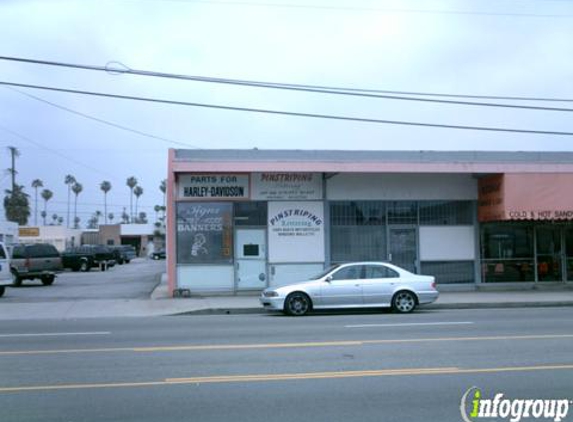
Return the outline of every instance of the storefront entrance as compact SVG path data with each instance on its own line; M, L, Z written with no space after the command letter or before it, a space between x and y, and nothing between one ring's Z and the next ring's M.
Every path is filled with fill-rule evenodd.
M418 249L417 244L417 231L416 227L406 226L391 226L389 229L389 255L388 257L390 262L413 273L417 273L417 253Z
M266 237L266 229L237 229L235 233L235 270L236 290L259 290L265 288L267 284L266 263L267 258Z
M542 282L561 281L573 281L573 227L565 226L541 226L536 228L536 237L538 281Z

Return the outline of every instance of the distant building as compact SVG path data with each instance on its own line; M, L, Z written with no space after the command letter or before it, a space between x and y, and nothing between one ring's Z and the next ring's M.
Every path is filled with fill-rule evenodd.
M81 245L82 230L68 228L64 226L26 226L19 228L19 242L27 244L34 243L48 243L53 245L61 252L67 248Z

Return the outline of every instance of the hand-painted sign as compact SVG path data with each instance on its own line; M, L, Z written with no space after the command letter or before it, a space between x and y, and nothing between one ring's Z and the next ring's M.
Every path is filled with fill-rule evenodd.
M188 174L179 176L178 187L179 199L207 200L216 199L248 199L250 195L249 188L249 175L245 174Z
M274 263L307 262L324 262L325 257L324 238L324 206L322 202L269 202L268 208L269 261Z
M254 173L252 176L253 188L252 199L261 200L318 200L322 199L322 179L321 174L317 173Z

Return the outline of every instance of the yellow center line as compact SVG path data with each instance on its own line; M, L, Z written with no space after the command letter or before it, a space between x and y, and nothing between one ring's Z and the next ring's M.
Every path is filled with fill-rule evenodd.
M411 339L388 339L341 341L309 342L242 344L217 344L195 345L167 346L135 347L105 348L30 350L0 351L0 356L23 355L62 354L87 353L117 353L126 352L137 353L199 351L269 349L292 348L346 347L351 346L420 343L474 341L506 341L529 340L546 340L550 339L559 340L573 338L573 334L549 334L547 335L525 335L503 336L443 337Z
M573 364L563 365L527 366L482 368L467 368L449 367L427 368L412 368L354 371L340 371L305 373L238 375L218 376L209 376L182 378L170 378L160 381L134 382L104 383L69 384L28 386L0 387L0 393L32 392L39 391L73 390L84 389L129 388L160 386L213 384L217 383L258 382L328 379L399 376L440 375L490 373L542 371L563 370L573 370Z

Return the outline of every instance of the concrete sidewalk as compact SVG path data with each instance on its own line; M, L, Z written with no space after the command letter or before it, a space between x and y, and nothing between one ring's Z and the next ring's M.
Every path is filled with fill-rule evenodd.
M262 313L266 312L259 303L258 296L222 296L169 298L164 276L162 280L154 290L149 299L139 299L85 300L26 302L0 302L0 320L65 319L116 317L148 317L187 314L227 314ZM422 309L448 309L538 307L573 306L573 289L564 286L563 288L544 290L442 292L437 302Z

